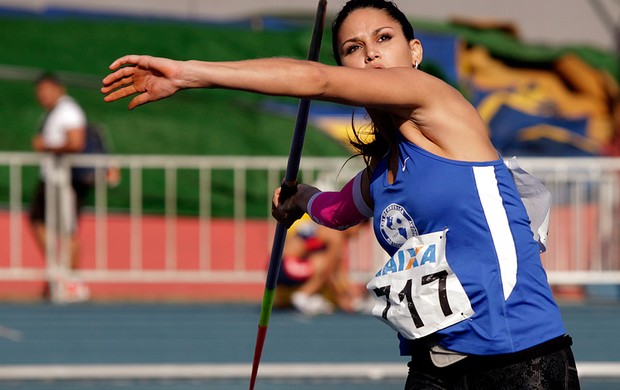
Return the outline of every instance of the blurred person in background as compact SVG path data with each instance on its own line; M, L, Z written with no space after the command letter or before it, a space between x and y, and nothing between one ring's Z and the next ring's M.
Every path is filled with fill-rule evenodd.
M362 224L344 231L333 230L317 224L306 216L289 228L283 251L281 268L278 277L275 301L276 307L287 307L292 305L295 309L307 315L331 314L336 308L345 312L360 311L363 305L360 293L350 280L345 256L348 241L359 233Z
M67 95L66 88L56 75L52 73L44 73L36 80L35 87L36 99L45 111L40 123L37 133L32 140L32 147L36 152L49 153L59 156L70 153L80 153L85 149L87 132L87 118L84 111L75 99ZM80 215L85 199L92 190L92 184L71 176L71 192L60 191L56 208L67 211L71 208L75 211L73 215L57 214L57 230L61 232L60 237L70 243L70 269L76 269L78 265L79 249L79 244L77 232L77 221ZM47 244L48 234L46 226L46 206L49 206L46 197L46 184L59 184L60 178L56 167L42 164L40 174L40 178L33 195L30 212L30 218L36 242L43 254L47 255ZM78 281L74 280L61 285L62 294L70 300L77 301L87 299L88 293L87 287ZM59 208L61 201L65 208Z

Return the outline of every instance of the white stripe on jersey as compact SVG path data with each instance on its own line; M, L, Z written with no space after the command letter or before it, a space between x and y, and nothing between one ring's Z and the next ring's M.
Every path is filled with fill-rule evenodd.
M495 168L492 166L473 167L474 175L478 192L488 226L490 230L498 259L500 270L504 296L505 300L507 300L515 286L517 273L517 260L516 249L512 234L509 226L507 214L505 209L499 192L497 180L495 176Z

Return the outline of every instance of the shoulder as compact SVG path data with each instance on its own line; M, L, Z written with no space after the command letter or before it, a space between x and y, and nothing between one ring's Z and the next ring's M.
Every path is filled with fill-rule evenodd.
M487 161L496 159L496 153L489 138L487 126L477 110L462 93L442 80L435 88L430 88L418 107L413 110L408 118L404 117L400 130L405 139L427 151L445 158L469 161Z
M74 111L83 113L84 112L82 108L77 101L73 98L69 96L65 95L66 96L61 97L55 107L54 110L66 111Z
M84 111L78 103L72 98L68 96L63 96L56 105L53 110L54 116L60 121L68 123L68 125L76 127L86 127L86 116Z

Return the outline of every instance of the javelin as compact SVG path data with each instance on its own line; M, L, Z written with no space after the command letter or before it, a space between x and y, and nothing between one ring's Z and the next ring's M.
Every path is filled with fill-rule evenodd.
M276 227L270 260L268 269L259 321L249 389L253 390L257 374L274 300L277 278L280 269L284 244L286 236L286 228L279 222ZM294 194L295 190L306 129L310 105L310 99L303 99L299 102L295 127L284 181L281 187L280 199L284 200ZM318 61L325 19L327 0L320 0L317 9L307 59L311 61Z

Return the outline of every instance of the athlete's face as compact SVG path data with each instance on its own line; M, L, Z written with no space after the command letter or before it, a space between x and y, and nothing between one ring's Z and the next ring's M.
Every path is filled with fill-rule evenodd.
M338 46L341 61L343 66L359 68L374 68L411 67L417 62L421 62L421 46L419 40L415 39L408 41L405 37L400 24L385 11L373 8L362 8L351 12L343 22L338 34Z

